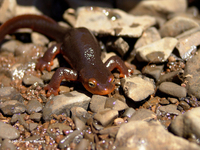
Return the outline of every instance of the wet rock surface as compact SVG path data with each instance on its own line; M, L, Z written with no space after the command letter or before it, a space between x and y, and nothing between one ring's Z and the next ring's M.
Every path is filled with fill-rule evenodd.
M146 0L132 1L128 0L100 1L85 0L81 1L77 0L57 1L49 0L47 5L46 0L22 1L13 1L2 0L0 7L0 22L3 23L8 19L19 14L29 13L40 14L50 14L62 26L66 28L83 26L89 29L98 40L101 51L101 58L103 62L116 55L120 56L131 72L129 77L122 78L118 69L113 70L115 88L113 92L107 95L94 95L88 92L79 81L69 81L64 79L61 83L60 90L57 96L52 95L48 98L44 87L48 84L54 73L59 66L71 67L59 54L53 61L50 73L46 70L41 71L35 70L36 63L48 48L57 43L50 38L40 33L34 32L29 29L20 29L9 35L1 42L0 59L0 149L57 149L86 149L90 150L131 149L200 149L199 114L200 98L199 93L199 65L200 55L199 48L200 42L199 34L200 28L199 6L196 0L191 1L183 0L156 0L150 1ZM87 70L88 74L93 74L93 70Z

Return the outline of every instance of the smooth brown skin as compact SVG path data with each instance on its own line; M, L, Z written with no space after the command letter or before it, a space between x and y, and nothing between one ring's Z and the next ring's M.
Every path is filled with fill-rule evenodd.
M72 68L61 67L57 69L50 82L44 89L48 91L46 96L50 96L51 94L58 95L60 83L64 79L73 81L77 80L81 82L86 89L93 94L106 95L110 93L114 90L114 78L110 71L116 68L120 71L120 77L130 76L128 69L120 58L116 56L109 58L104 65L100 57L100 48L96 39L93 35L88 29L84 28L64 28L60 26L53 20L45 16L31 15L22 15L13 18L4 23L0 28L0 40L4 40L3 39L5 35L13 32L17 29L22 28L30 28L37 32L41 33L55 39L58 43L47 50L43 57L39 59L35 69L42 71L46 68L49 72L53 64L53 60L57 54L61 53L66 60L71 66Z

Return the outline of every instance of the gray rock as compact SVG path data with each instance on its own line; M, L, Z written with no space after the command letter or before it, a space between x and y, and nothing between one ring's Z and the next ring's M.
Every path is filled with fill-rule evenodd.
M198 27L187 31L180 35L176 37L178 39L178 43L177 43L176 47L178 50L181 57L181 58L186 60L190 57L192 53L196 52L197 48L197 46L199 46L200 45L200 41L198 40L200 37L200 27Z
M41 111L43 108L41 103L37 100L33 100L35 99L31 100L30 100L27 105L26 108L28 109L26 111L30 114L34 112L36 113Z
M38 127L38 123L29 123L29 125L28 129L31 131L32 131Z
M141 36L142 32L149 27L155 24L156 22L155 18L148 16L135 16L128 14L121 10L117 9L108 9L99 7L95 7L95 9L88 9L88 7L82 7L77 10L77 18L76 22L75 27L86 27L92 31L96 33L104 34L108 34L118 36L138 37Z
M32 32L31 35L32 42L37 45L41 45L44 46L48 44L49 43L49 39L45 36L44 35L37 32Z
M30 115L30 119L31 119L38 122L41 120L42 114L43 113L31 113Z
M186 97L187 93L186 88L172 82L164 82L160 84L159 89L161 92L168 94L172 96L180 98L182 97Z
M4 139L0 148L2 150L17 150L17 149L14 144L13 144L11 140L8 139Z
M82 139L78 145L77 145L75 149L77 150L81 150L86 149L84 150L89 149L90 144L89 140L85 139Z
M178 109L177 111L177 106L173 104L168 104L170 105L162 106L159 108L160 111L165 113L165 114L169 113L168 114L176 115L180 115L181 113Z
M176 45L178 41L177 39L170 37L166 37L164 38L156 41L147 45L140 47L136 49L136 56L139 61L154 62L162 62L166 61L168 57L169 57Z
M62 139L61 140L58 145L59 145L59 148L63 149L69 146L70 144L70 143L74 142L72 143L78 144L81 140L82 138L83 140L83 134L82 136L81 131L77 130L73 131L73 132L68 134L67 136Z
M118 117L118 112L119 111L115 110L106 109L98 112L94 115L94 119L100 122L102 124L100 125L106 126L114 121L114 119Z
M199 100L200 98L200 77L199 79L200 74L199 70L200 66L200 53L196 53L198 54L196 55L192 58L188 60L186 64L185 69L184 75L186 78L185 82L187 83L186 86L188 94L188 95L192 96L192 95L198 98Z
M10 100L6 101L0 105L0 110L6 115L11 115L19 113L21 113L25 112L26 108L25 105L16 100Z
M51 115L54 114L58 115L64 113L68 116L70 116L70 111L72 107L84 107L82 108L87 109L91 98L82 93L76 92L78 91L72 91L74 92L70 92L64 95L59 95L52 98L52 99L48 101L43 109L43 119L45 120L49 120L51 119Z
M4 139L10 139L11 140L19 138L20 134L18 130L9 124L3 123L1 120L0 123L0 137Z
M42 80L46 81L50 81L52 77L55 72L56 71L47 72L49 71L43 70L42 73L43 73L41 77Z
M171 132L177 135L186 138L190 138L193 134L198 140L200 137L200 125L199 127L200 121L200 115L199 117L200 111L200 107L196 107L198 108L193 108L192 110L188 111L185 113L176 117L171 123L169 129Z
M149 65L145 66L142 70L142 73L145 74L152 76L157 82L158 80L161 75L161 73L163 70L164 65L159 65L161 66L155 65Z
M176 17L175 17L166 22L161 28L160 31L161 36L164 37L174 37L190 29L197 27L199 27L199 24L195 21L192 19L185 17L178 16Z
M6 51L14 53L17 48L18 47L22 45L23 45L23 43L19 41L15 40L11 40L9 41L8 41L4 43L3 43L1 47L2 51Z
M126 109L123 114L122 117L126 117L130 118L135 112L135 109L134 109L130 107Z
M90 103L90 107L91 111L95 113L99 111L104 110L104 108L106 101L107 97L98 95L93 95L91 100Z
M145 80L140 77L139 77L135 76L137 77L133 77L123 78L122 81L122 86L126 96L130 98L134 101L139 101L143 100L149 96L150 95L154 93L154 88L155 88L153 83L151 81Z
M141 36L137 41L134 46L135 50L136 49L143 46L147 45L161 39L161 37L158 31L155 27L151 27L147 29L143 32L142 36Z
M31 75L25 75L23 78L23 83L26 85L31 85L35 83L36 82L41 83L39 84L43 84L43 83L42 79L39 78L35 76Z
M171 81L182 71L172 71L174 72L170 72L160 76L157 82L157 84L159 84L166 81Z
M92 115L87 112L84 108L80 107L72 107L71 110L72 118L76 117L83 121L85 124L87 120L93 117L92 116Z
M119 111L123 110L129 107L128 106L126 103L125 103L115 98L107 98L105 103L104 108L108 108Z
M20 94L15 88L11 87L2 87L4 88L0 88L0 99L4 99L9 100L13 99L20 100L21 99L21 95Z
M153 119L153 120L157 120L157 117L155 113L154 114L151 110L145 109L140 109L136 111L135 110L135 114L134 112L133 114L129 119L129 121L139 121L137 120L149 121Z
M85 129L86 126L84 122L77 117L74 117L73 120L77 130L82 131L84 129Z
M115 146L117 146L117 148L123 147L125 149L138 149L142 148L150 150L155 149L170 149L168 150L174 149L178 150L187 149L195 149L195 150L199 149L199 146L193 143L191 143L184 139L173 135L166 130L164 128L157 120L157 122L153 121L149 122L143 121L131 121L129 122L121 125L116 137L116 141L114 145Z

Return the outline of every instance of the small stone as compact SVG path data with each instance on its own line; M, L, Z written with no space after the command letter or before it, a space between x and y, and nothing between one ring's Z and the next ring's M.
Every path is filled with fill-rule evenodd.
M158 63L158 62L162 62L166 61L175 47L178 41L177 39L169 37L165 37L165 38L156 41L147 45L137 48L136 51L137 55L136 56L139 61L153 62Z
M171 81L181 72L179 71L173 71L175 72L170 72L160 76L160 77L157 82L157 84L159 84L166 81Z
M6 139L10 139L11 140L19 138L20 134L18 130L9 124L3 123L1 120L0 123L0 138Z
M141 36L137 41L134 46L135 50L136 49L143 46L147 45L161 39L161 37L158 31L155 27L151 27L147 29L143 32L142 36Z
M192 19L185 17L178 16L176 17L175 17L166 22L161 28L160 31L161 36L164 37L174 37L190 29L197 27L199 27L199 24L195 21Z
M123 122L124 124L124 119L120 118L116 118L114 121L114 125L116 125L117 126L122 124Z
M157 118L156 114L151 111L152 110L146 109L140 109L136 111L135 112L129 119L129 121L133 121L142 120L146 121L153 120L151 119L157 120Z
M164 65L159 65L161 66L155 65L151 65L149 66L150 65L146 66L142 69L142 73L145 74L152 76L157 82L159 78L161 74L161 73L163 70Z
M162 112L171 114L176 115L180 115L181 114L179 110L177 110L177 106L173 104L168 104L170 105L162 106L158 109Z
M44 35L37 32L32 32L31 35L32 42L37 45L41 45L44 46L48 44L49 43L49 39L45 36Z
M32 99L34 100L30 100L27 105L26 108L27 108L26 112L27 110L28 114L30 114L34 112L36 113L41 111L43 108L41 103L37 100L36 100Z
M43 84L43 81L39 78L35 76L31 75L25 75L23 78L23 83L26 85L31 85L35 83L36 82L41 83L39 84Z
M1 145L1 150L16 150L16 148L14 144L13 144L11 140L7 139L4 139Z
M94 115L94 119L95 119L100 122L103 126L106 126L114 121L114 119L118 117L118 111L116 110L112 110L106 109L98 112Z
M31 119L38 122L41 120L42 114L40 113L31 113L30 115L30 119Z
M71 110L72 118L76 117L83 121L85 124L87 120L93 117L92 116L92 115L87 112L84 108L80 107L72 107Z
M122 84L122 86L126 96L130 98L134 101L139 101L143 100L149 96L150 95L154 93L154 84L151 82L147 80L145 80L139 77L130 77L126 78L123 78L121 82Z
M81 131L86 127L84 122L78 118L76 117L73 118L76 128L76 129Z
M190 109L190 105L184 101L180 101L179 105L185 110L186 110Z
M81 150L85 149L85 150L90 148L88 148L90 145L89 140L85 139L82 139L78 145L77 145L75 149L77 150Z
M66 86L61 86L59 87L60 91L60 92L58 93L63 94L70 92L70 88Z
M36 123L29 123L29 130L32 131L38 127L38 124Z
M160 102L158 102L162 105L168 105L169 103L169 101L165 98L161 98Z
M70 116L70 112L71 108L76 106L77 107L81 107L85 109L87 109L91 98L86 95L82 93L80 93L76 91L72 91L72 92L67 93L64 95L59 95L54 97L46 103L45 107L43 109L43 119L46 120L46 121L51 119L52 118L52 114L54 114L58 115L63 113L67 115L68 116Z
M43 70L42 73L43 73L41 77L42 80L46 81L50 81L52 77L55 72L56 71L47 72L49 71Z
M182 97L186 97L187 93L186 89L183 87L176 84L172 82L164 82L160 84L159 89L161 92L168 94L172 96L180 98Z
M5 15L0 15L0 22L2 23L15 16L15 11L17 4L16 0L12 1L3 0L2 2L1 0L0 14L4 14Z
M11 52L14 53L17 48L18 47L23 44L22 42L15 40L12 40L8 41L2 44L1 49L3 51Z
M25 105L16 100L9 100L7 101L6 101L2 104L0 106L0 110L6 115L11 115L19 113L21 113L25 112L26 108Z
M175 104L179 101L175 98L168 98L168 100L173 104Z
M76 22L75 11L73 8L69 8L64 12L63 17L72 27L74 27Z
M0 98L2 99L6 99L4 98L9 99L15 99L16 96L16 98L21 94L17 92L15 88L11 87L2 87L4 88L0 88Z
M113 98L107 98L105 103L104 108L110 108L111 109L120 111L125 109L128 108L128 105L125 103L117 99Z
M107 97L98 95L93 95L91 100L90 103L90 107L91 111L95 113L99 111L104 110L105 102L106 104Z
M130 118L135 112L135 109L134 109L130 107L126 109L122 116L122 117L126 117Z

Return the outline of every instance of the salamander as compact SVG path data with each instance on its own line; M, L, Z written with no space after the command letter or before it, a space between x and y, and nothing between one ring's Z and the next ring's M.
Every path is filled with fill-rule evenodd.
M51 67L53 64L53 60L58 53L62 54L66 61L70 64L71 68L61 67L56 70L49 83L44 89L47 90L47 96L50 96L51 94L58 95L60 83L64 79L72 81L81 81L86 90L93 94L106 95L110 93L114 90L115 86L114 81L114 77L111 72L113 69L117 68L120 73L120 77L125 77L131 75L128 69L125 65L121 58L117 56L113 56L103 63L100 57L101 50L96 38L88 29L84 27L76 28L65 28L61 26L55 21L47 16L39 15L20 15L9 20L0 26L0 41L3 40L4 36L11 33L20 28L30 28L34 31L41 33L54 39L57 41L57 44L49 48L45 53L38 61L36 65L36 69L42 71L45 69L51 72Z

